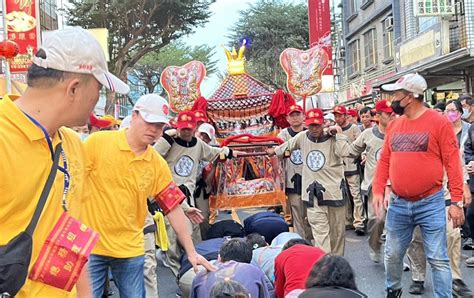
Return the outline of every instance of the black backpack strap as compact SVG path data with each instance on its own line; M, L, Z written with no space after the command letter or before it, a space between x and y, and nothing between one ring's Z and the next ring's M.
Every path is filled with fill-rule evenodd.
M37 205L33 216L28 226L25 231L30 235L32 235L35 229L44 207L55 179L58 168L59 157L62 150L62 146L60 142L55 148L54 157L52 167L44 187Z

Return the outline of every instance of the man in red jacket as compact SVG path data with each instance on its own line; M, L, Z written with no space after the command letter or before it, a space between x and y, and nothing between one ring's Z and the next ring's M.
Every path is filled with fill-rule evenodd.
M452 221L454 227L459 227L464 221L462 201L463 197L463 180L456 136L448 120L435 111L423 106L423 94L427 87L425 79L416 73L403 76L395 83L381 86L386 91L393 92L392 108L394 112L402 116L392 122L387 129L381 156L376 171L373 186L373 206L379 218L381 217L384 193L389 176L392 190L386 221L387 236L385 251L385 261L387 297L401 297L401 278L404 256L411 241L415 226L420 226L427 258L431 266L434 291L436 297L452 297L452 280L447 248L445 204L442 187L444 169L447 172L452 203L449 209L448 219Z

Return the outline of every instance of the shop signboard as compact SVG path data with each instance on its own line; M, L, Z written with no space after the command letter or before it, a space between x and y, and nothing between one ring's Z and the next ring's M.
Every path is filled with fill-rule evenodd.
M39 9L38 0L3 0L6 27L8 39L16 42L19 48L19 54L10 61L10 69L11 73L25 73L32 62L32 59L37 50L39 38L39 30L40 26L39 21Z
M440 16L453 15L455 12L455 0L414 0L414 12L415 16L420 17Z
M433 60L441 56L450 50L445 47L450 45L445 43L441 29L441 25L437 24L430 29L407 41L397 46L396 54L395 56L396 68L398 72L404 71Z

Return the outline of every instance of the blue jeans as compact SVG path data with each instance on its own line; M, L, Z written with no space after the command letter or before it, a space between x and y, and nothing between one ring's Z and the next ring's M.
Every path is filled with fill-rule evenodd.
M418 225L421 231L427 259L431 267L433 285L435 297L452 297L452 281L451 270L447 250L445 202L442 190L430 196L418 201L409 201L399 197L392 193L389 207L387 213L386 225L387 233L385 252L386 284L387 289L402 289L401 278L403 267L403 259L412 240L414 227Z
M136 297L145 298L144 273L144 256L129 258L116 258L97 255L90 255L88 264L88 268L92 286L93 298L101 298L104 291L105 283L109 267L111 268L112 274L119 291L120 297L127 298Z

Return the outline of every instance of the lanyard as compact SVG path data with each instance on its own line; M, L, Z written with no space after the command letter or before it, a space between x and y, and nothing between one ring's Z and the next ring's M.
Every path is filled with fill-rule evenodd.
M69 190L70 182L70 175L68 171L68 168L67 161L65 153L63 149L61 149L61 156L63 161L63 165L62 167L58 165L58 170L62 172L64 175L64 187L62 201L62 206L65 212L67 210L66 197ZM35 125L41 129L45 136L46 141L47 141L53 163L54 161L54 151L52 141L46 129L35 119L29 115L25 113L24 113ZM60 139L62 140L60 133L58 132Z

